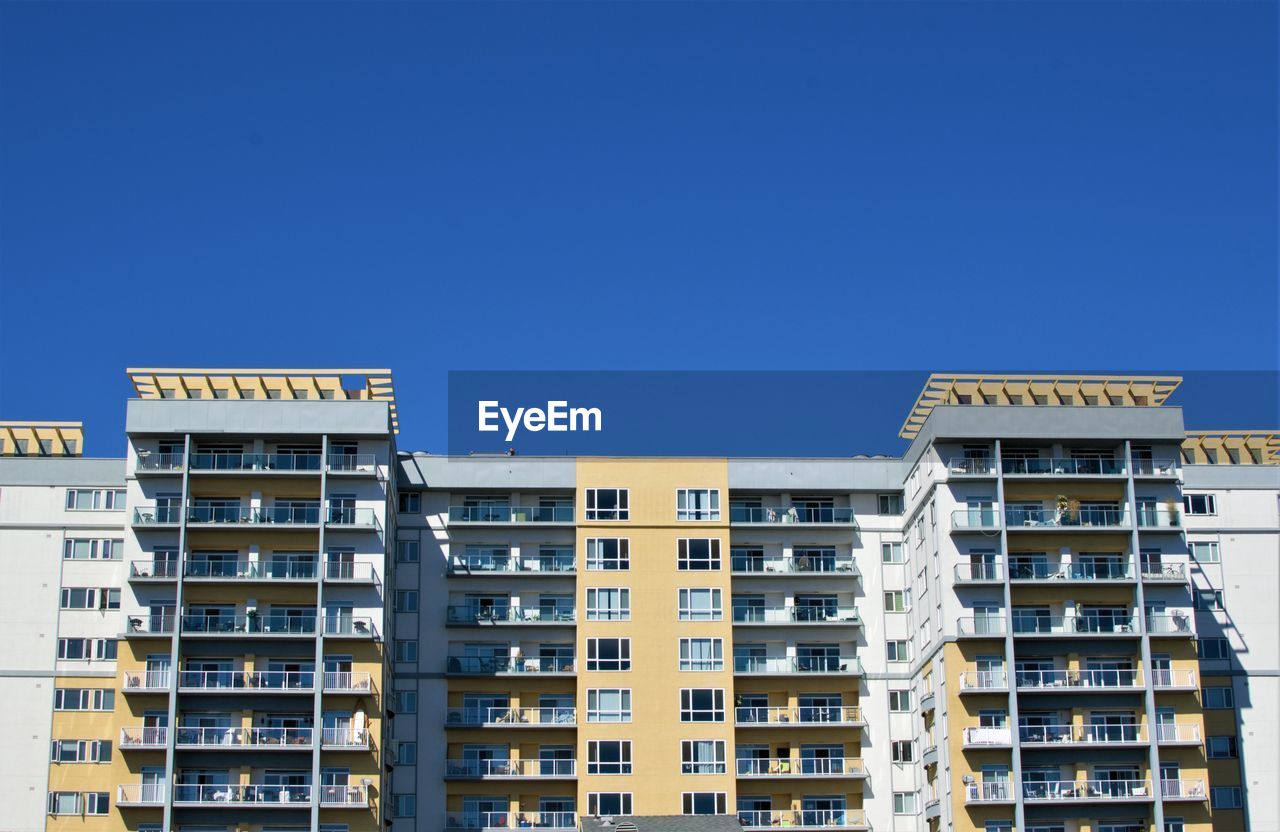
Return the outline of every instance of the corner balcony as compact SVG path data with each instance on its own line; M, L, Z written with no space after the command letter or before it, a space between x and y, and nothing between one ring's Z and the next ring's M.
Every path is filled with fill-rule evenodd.
M237 692L299 694L308 694L314 691L314 671L207 671L181 670L179 674L179 691L192 693L211 692L222 693Z
M576 779L576 761L560 759L552 760L524 759L517 760L477 759L451 759L446 761L445 780L522 780L527 779L550 780L569 780Z
M450 728L472 728L495 727L506 729L529 728L571 728L576 726L576 709L551 707L507 708L486 707L488 708L451 708L446 710L445 724Z
M381 474L376 455L367 453L345 454L337 453L328 455L326 462L326 468L328 473L342 477L374 476L381 480Z
M802 706L798 707L735 707L735 725L740 728L798 728L821 727L861 727L867 725L858 706Z
M729 510L729 521L731 526L746 526L769 527L783 525L814 527L834 527L857 528L856 518L852 507L816 506L731 506Z
M1144 583L1163 583L1186 584L1188 580L1187 573L1187 564L1182 562L1157 564L1144 563L1142 569L1142 579Z
M209 728L179 726L175 731L175 748L215 751L224 750L311 750L313 741L313 730L309 728L243 727Z
M997 477L997 468L995 460L989 457L974 458L966 457L953 457L946 463L948 478L983 478L990 479Z
M522 828L531 828L556 832L576 832L578 828L578 818L575 812L549 812L530 811L526 812L490 812L468 813L447 816L444 825L445 832L508 832L513 829Z
M733 606L732 611L732 619L735 626L803 625L814 626L854 626L862 624L855 605L822 606L802 606L771 605L767 606Z
M553 626L573 626L576 620L576 611L571 608L558 608L544 609L536 607L496 606L481 607L474 605L451 605L446 607L446 624L453 626L485 626L532 625L544 627Z
M969 727L964 729L963 738L963 747L967 749L992 748L1010 748L1012 744L1012 730L1007 726L1002 727Z
M1199 687L1195 671L1176 671L1165 669L1157 669L1152 672L1152 681L1154 689L1162 691L1199 692Z
M187 581L204 583L312 583L321 579L327 582L378 585L379 579L372 562L353 562L329 561L320 566L313 560L288 559L254 561L246 560L186 560L182 573ZM163 572L165 578L172 579L177 566L171 562L135 561L132 565L131 580L143 573L145 577L151 577Z
M861 675L862 671L860 660L856 657L826 657L822 656L802 657L790 656L774 657L734 656L734 674L742 676L801 676L824 675L853 676Z
M1152 802L1154 798L1149 780L1085 780L1074 781L1023 782L1022 795L1025 803L1068 804L1087 802Z
M1011 621L1014 636L1050 637L1054 636L1089 637L1116 636L1131 637L1140 633L1139 619L1135 616L1126 616L1086 613L1082 615L1018 615L1016 609Z
M323 750L344 751L366 751L373 748L373 736L367 729L347 728L324 728L321 732L321 746Z
M159 453L143 450L138 452L134 472L137 476L160 475L171 475L183 473L185 467L184 453Z
M966 775L964 779L965 783L964 792L966 805L991 804L1013 804L1015 800L1015 793L1011 783L1006 781L984 782L969 782L975 780L974 775Z
M136 583L157 582L172 582L177 580L178 564L173 560L164 560L144 559L130 561L128 581Z
M860 758L834 757L836 758L763 758L737 759L736 764L737 777L741 779L786 777L799 779L816 778L862 779L868 775Z
M148 638L157 637L169 638L173 635L176 622L176 616L171 614L144 614L131 616L126 619L127 628L124 635L130 638Z
M1077 532L1103 532L1131 529L1130 515L1124 508L1082 507L1077 510L1070 510L1023 508L1010 508L1005 510L1005 523L1009 533L1050 529Z
M166 787L164 783L151 783L143 784L136 783L119 785L117 791L116 806L121 807L138 807L161 806L165 803Z
M1011 479L1032 478L1109 478L1124 477L1126 473L1125 461L1121 459L1096 457L1078 458L1040 458L1003 458L1001 464L1004 476Z
M319 790L319 800L321 808L346 809L367 809L369 805L369 789L365 785L322 785Z
M1146 617L1147 632L1152 638L1161 637L1194 637L1195 633L1191 616L1184 613L1177 612L1169 614L1151 614Z
M546 676L576 676L576 662L575 658L506 656L500 657L474 656L449 656L446 660L446 676L501 676L535 674Z
M124 693L169 693L170 677L168 671L152 670L150 671L126 671L122 674L123 684Z
M1001 530L1001 518L993 506L974 509L959 509L952 512L951 519L951 529L952 533L975 532L992 532Z
M730 564L732 577L744 577L810 576L814 574L848 576L856 577L860 575L852 555L839 555L833 553L780 557L771 557L748 555L731 555Z
M1002 615L990 615L975 617L964 617L957 619L957 638L984 638L1003 637L1007 632L1006 618Z
M971 671L963 672L959 678L961 694L976 693L1006 693L1008 689L1008 675L1002 670L992 670L988 671Z
M1201 736L1200 725L1193 723L1165 723L1156 725L1155 729L1157 742L1161 745L1183 745L1198 746L1201 742Z
M144 727L121 727L118 744L121 750L163 750L167 747L168 731L166 727L148 726Z
M448 506L448 524L452 526L573 526L575 522L575 507L571 505L539 506Z
M1171 479L1178 479L1180 465L1178 460L1172 459L1133 459L1133 477L1138 478Z
M816 832L820 830L870 830L862 809L836 809L834 810L821 810L741 811L737 813L739 821L743 828L752 832L759 832L776 829L780 827L801 832Z
M1140 507L1136 513L1138 527L1140 531L1149 532L1165 531L1170 532L1182 532L1180 509L1164 507Z
M571 576L576 574L576 560L572 555L566 556L517 558L504 554L478 554L474 555L456 555L451 557L448 567L449 574L456 576L473 576L477 575L547 577Z
M1144 690L1142 673L1134 669L1102 670L1015 670L1015 679L1018 692L1039 693L1077 692L1100 693L1116 692L1121 693Z
M323 692L339 694L376 694L376 688L372 676L369 672L341 672L329 671L323 673Z
M1025 747L1031 748L1072 746L1081 747L1110 747L1143 746L1148 742L1145 729L1137 724L1119 725L1052 725L1020 726L1019 731L1019 742Z
M1208 792L1205 782L1199 779L1170 779L1161 781L1161 796L1165 802L1204 802L1208 800Z

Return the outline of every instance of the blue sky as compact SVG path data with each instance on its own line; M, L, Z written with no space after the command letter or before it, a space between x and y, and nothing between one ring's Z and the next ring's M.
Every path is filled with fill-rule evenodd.
M0 3L0 413L0 418L85 419L90 453L120 452L126 366L387 366L395 369L407 446L443 445L447 369L1277 368L1277 20L1275 3L1101 2L133 3ZM895 429L908 402L892 402L886 430Z

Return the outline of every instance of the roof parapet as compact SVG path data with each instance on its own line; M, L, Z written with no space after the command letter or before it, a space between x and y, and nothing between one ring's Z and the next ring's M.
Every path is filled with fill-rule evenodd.
M83 454L84 438L83 422L73 421L61 422L49 421L0 421L0 456L61 457L78 457Z
M1183 461L1188 464L1257 465L1280 465L1280 430L1264 429L1260 430L1236 430L1188 431L1182 446Z

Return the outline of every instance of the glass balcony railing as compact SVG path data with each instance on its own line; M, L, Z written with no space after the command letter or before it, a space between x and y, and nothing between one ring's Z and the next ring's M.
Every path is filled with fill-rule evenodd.
M485 552L483 553L467 553L453 556L450 561L449 571L455 574L481 574L485 573L504 574L517 573L524 574L529 573L536 574L541 573L568 574L576 571L576 561L571 552L552 556L534 556L518 559L505 552Z
M735 723L739 726L794 726L827 725L835 726L864 724L860 709L855 706L813 706L794 707L768 706L735 708Z
M572 657L476 656L449 656L446 660L446 672L451 674L468 675L496 675L518 673L570 674L576 672L576 660Z
M529 608L525 607L501 606L449 605L446 609L446 622L450 624L519 623L544 624L558 624L573 623L576 619L576 611L571 607Z
M732 609L732 619L735 623L748 624L830 623L857 623L859 620L856 605L833 605L793 606L780 605L760 606L747 606L735 605Z
M757 555L731 554L730 563L731 571L736 574L838 574L857 575L857 570L853 556L822 552L784 557L766 557L762 554Z
M1020 690L1055 689L1106 689L1127 690L1143 688L1142 672L1134 669L1103 669L1055 670L1016 670L1014 674L1016 685Z
M1150 614L1146 616L1147 631L1150 635L1193 636L1194 632L1192 617L1186 613L1176 612L1169 614Z
M1118 745L1147 743L1146 731L1136 723L1125 724L1091 725L1025 725L1019 727L1019 742L1026 745L1048 745L1081 744Z
M267 748L282 747L298 749L311 748L313 740L313 729L306 727L193 727L179 726L175 731L175 743L177 747L195 748L254 747Z
M999 528L999 516L994 506L985 506L980 508L959 509L952 512L952 528L958 530L994 530Z
M338 506L330 506L322 511L319 505L301 505L254 507L221 504L217 505L190 505L185 509L185 521L191 525L237 525L310 526L319 525L323 513L326 525L341 527L366 527L380 529L381 525L373 509ZM132 521L134 526L177 525L183 521L184 510L181 506L161 506L135 507Z
M734 672L740 674L826 674L855 675L861 673L862 669L858 657L832 656L788 656L778 657L734 656Z
M309 692L314 689L315 673L311 671L269 671L207 670L181 670L179 674L179 687L183 689L208 690L263 690Z
M1115 559L1098 559L1079 562L1049 561L1032 561L1014 560L1009 566L1009 576L1011 581L1132 581L1134 576L1131 561L1125 557Z
M309 785L246 784L204 784L200 785L178 784L173 787L173 801L175 805L193 805L234 806L246 804L284 803L309 804L313 788Z
M572 707L537 707L521 708L499 707L451 708L446 710L446 724L451 727L504 726L531 726L568 727L576 724L576 709Z
M193 472L206 472L210 471L231 472L253 471L310 472L320 472L322 458L319 453L265 453L261 454L247 453L218 452L214 453L194 453L191 457L191 468Z
M576 761L571 759L451 759L446 761L445 777L488 779L519 778L567 778L576 776Z
M1139 528L1144 529L1181 529L1181 512L1178 508L1160 507L1141 507L1135 512Z
M831 757L780 757L778 758L740 758L736 760L736 772L739 777L866 777L866 771L861 758Z
M1140 632L1137 618L1129 614L1096 614L1088 613L1070 616L1056 615L1021 615L1015 610L1012 619L1014 635L1043 634L1135 634Z
M1006 620L1003 615L986 615L975 617L962 617L957 620L957 634L963 636L1003 636L1007 631Z
M837 830L859 830L869 828L865 816L861 810L851 809L801 809L797 810L742 810L737 813L739 822L744 829L754 832L783 828L824 829Z
M1130 524L1128 512L1120 508L1108 507L1084 507L1066 510L1035 508L1021 508L1015 507L1005 509L1005 522L1010 529L1032 527L1077 528L1127 528Z
M1022 798L1027 802L1096 801L1123 800L1151 800L1153 796L1149 780L1125 780L1048 781L1044 782L1024 781L1022 785Z
M999 747L1012 745L1012 732L1008 726L977 726L964 729L963 741L965 745L974 746L992 746Z
M445 832L505 832L512 829L529 828L562 832L575 832L578 828L578 818L575 812L551 812L527 811L525 812L479 812L455 814L446 816L445 823Z
M449 522L454 523L544 524L549 523L557 523L572 524L575 519L575 507L571 505L523 506L449 506L448 511Z
M856 525L854 510L849 507L821 506L731 506L729 510L730 523L768 525L785 524L828 525Z
M188 614L182 616L182 631L188 634L228 634L311 635L316 634L317 620L315 615L249 614Z
M1124 460L1111 458L1090 457L1086 458L1003 458L1002 463L1003 474L1011 476L1028 475L1063 476L1112 476L1123 475L1126 471Z

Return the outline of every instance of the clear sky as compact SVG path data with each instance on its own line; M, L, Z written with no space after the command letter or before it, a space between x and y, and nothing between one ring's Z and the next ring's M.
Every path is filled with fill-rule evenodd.
M443 445L447 369L972 369L1277 368L1277 5L1273 2L1030 2L0 3L0 418L84 419L90 454L120 453L126 366L386 366L396 371L406 446ZM906 402L894 402L886 431L900 423Z

